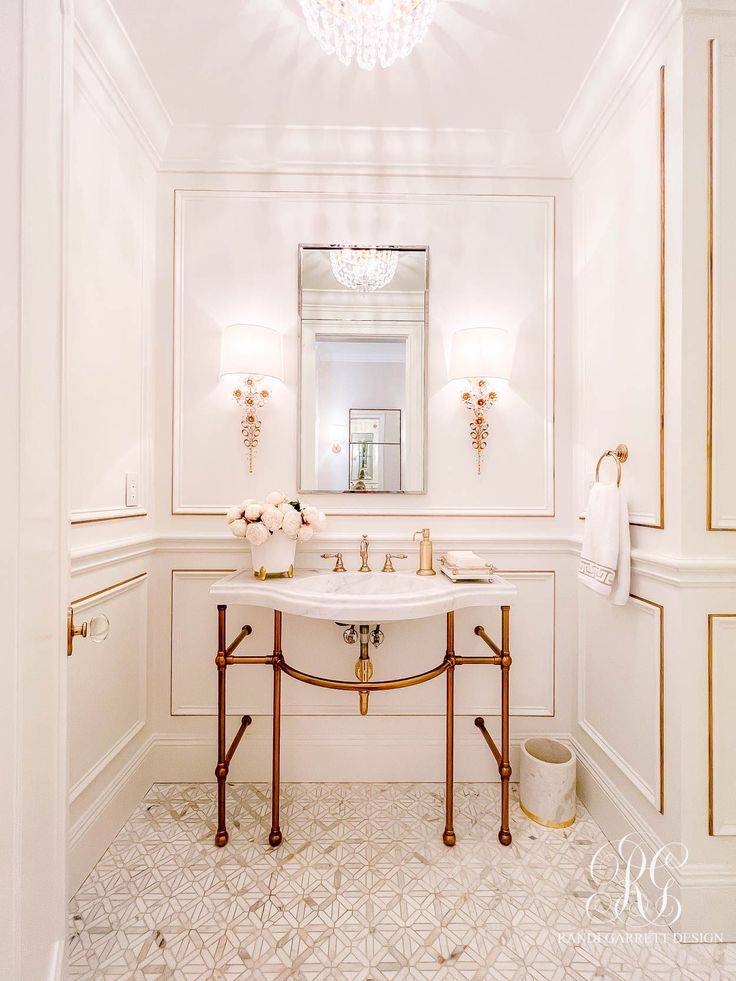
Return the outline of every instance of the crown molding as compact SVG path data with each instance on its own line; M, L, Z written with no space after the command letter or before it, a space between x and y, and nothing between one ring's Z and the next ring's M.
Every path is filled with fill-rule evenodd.
M108 0L74 0L75 55L95 76L107 93L139 142L150 157L155 167L159 166L172 126L172 121L124 28Z
M627 0L592 63L558 129L563 153L573 174L577 171L599 136L660 45L673 27L683 16L684 0Z
M300 173L393 176L504 177L551 179L569 177L569 169L562 154L559 134L553 133L523 133L504 130L321 126L281 126L243 125L217 126L190 124L174 126L171 130L160 170L178 173L262 173L291 175Z

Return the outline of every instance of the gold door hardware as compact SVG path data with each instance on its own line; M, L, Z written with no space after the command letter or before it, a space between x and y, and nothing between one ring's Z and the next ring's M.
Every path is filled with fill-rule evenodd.
M229 766L239 742L251 720L249 716L243 716L240 727L228 750L226 739L226 718L225 677L227 668L233 664L271 665L274 673L273 692L272 777L271 826L268 843L275 848L282 840L279 817L281 726L281 681L282 673L299 682L326 689L358 693L361 715L367 714L369 694L375 691L391 691L415 686L446 675L446 751L444 844L452 847L456 842L454 827L454 673L456 668L465 665L493 665L501 668L501 738L499 747L493 740L480 716L475 723L489 747L497 765L501 783L500 831L497 836L502 846L510 845L512 838L509 826L509 784L511 773L509 758L509 717L510 713L509 682L511 659L509 648L510 606L501 606L501 644L496 644L481 625L475 628L475 634L492 650L488 656L465 656L455 654L455 628L454 611L446 613L447 635L445 656L441 663L417 675L378 681L372 681L373 668L368 655L369 645L380 630L378 624L373 632L367 624L359 625L361 650L355 671L358 681L345 681L308 674L290 665L284 660L282 648L282 613L274 610L273 655L236 657L232 652L251 631L246 625L230 645L226 646L226 605L218 605L218 652L215 660L218 671L218 760L215 772L218 786L218 817L215 844L222 847L229 841L226 820L226 789ZM345 633L355 633L353 624Z
M336 552L334 553L322 553L321 557L324 559L329 559L333 558L336 559L332 572L346 572L343 562L342 552Z
M69 606L67 610L67 656L72 656L74 637L88 638L97 644L105 640L109 632L110 624L106 614L101 614L75 626L73 606Z
M381 572L387 572L391 573L396 571L391 560L394 558L401 559L406 559L407 555L403 553L395 553L387 552L385 555L385 561Z
M619 444L615 450L606 450L598 459L595 471L595 480L598 481L601 464L608 457L613 458L616 463L617 469L617 476L616 485L620 487L622 475L622 464L626 462L629 454L628 447L624 444Z

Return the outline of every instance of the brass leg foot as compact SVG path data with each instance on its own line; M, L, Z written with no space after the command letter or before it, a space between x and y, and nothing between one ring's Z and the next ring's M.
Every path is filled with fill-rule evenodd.
M275 847L281 844L282 840L282 833L278 830L272 830L269 834L269 846Z
M227 831L223 830L216 833L215 840L215 845L218 847L223 847L227 844L229 839L229 835Z
M443 833L443 841L446 846L451 847L456 844L456 835L454 831L445 830Z
M512 836L509 830L505 829L500 829L498 836L499 841L502 845L506 846L510 845L512 840Z

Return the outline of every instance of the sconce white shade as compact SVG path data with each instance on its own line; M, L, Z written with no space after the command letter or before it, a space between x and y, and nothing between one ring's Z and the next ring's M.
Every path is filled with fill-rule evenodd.
M451 337L451 352L449 376L451 380L479 378L502 380L506 380L510 377L511 361L511 346L508 332L499 328L480 327L458 330Z
M264 376L283 381L283 358L281 333L265 326L250 324L233 324L225 327L222 335L221 350L220 377L231 375L260 377Z

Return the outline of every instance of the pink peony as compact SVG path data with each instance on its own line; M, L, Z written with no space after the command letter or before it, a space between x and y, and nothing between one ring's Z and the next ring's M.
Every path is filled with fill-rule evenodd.
M231 524L236 521L243 518L243 508L239 506L231 507L227 512L227 522Z
M269 533L266 527L260 522L254 522L247 525L245 537L252 546L258 546L264 544L269 537Z
M230 523L230 530L233 535L240 538L245 538L248 525L244 519L240 518Z
M306 542L310 540L314 535L314 528L310 525L304 524L298 529L297 537L299 542Z
M302 525L301 515L296 510L292 509L283 515L283 520L282 529L287 536L291 538L297 537L298 532Z
M271 506L267 506L264 511L261 517L261 522L269 532L274 532L282 527L283 515L276 507Z

